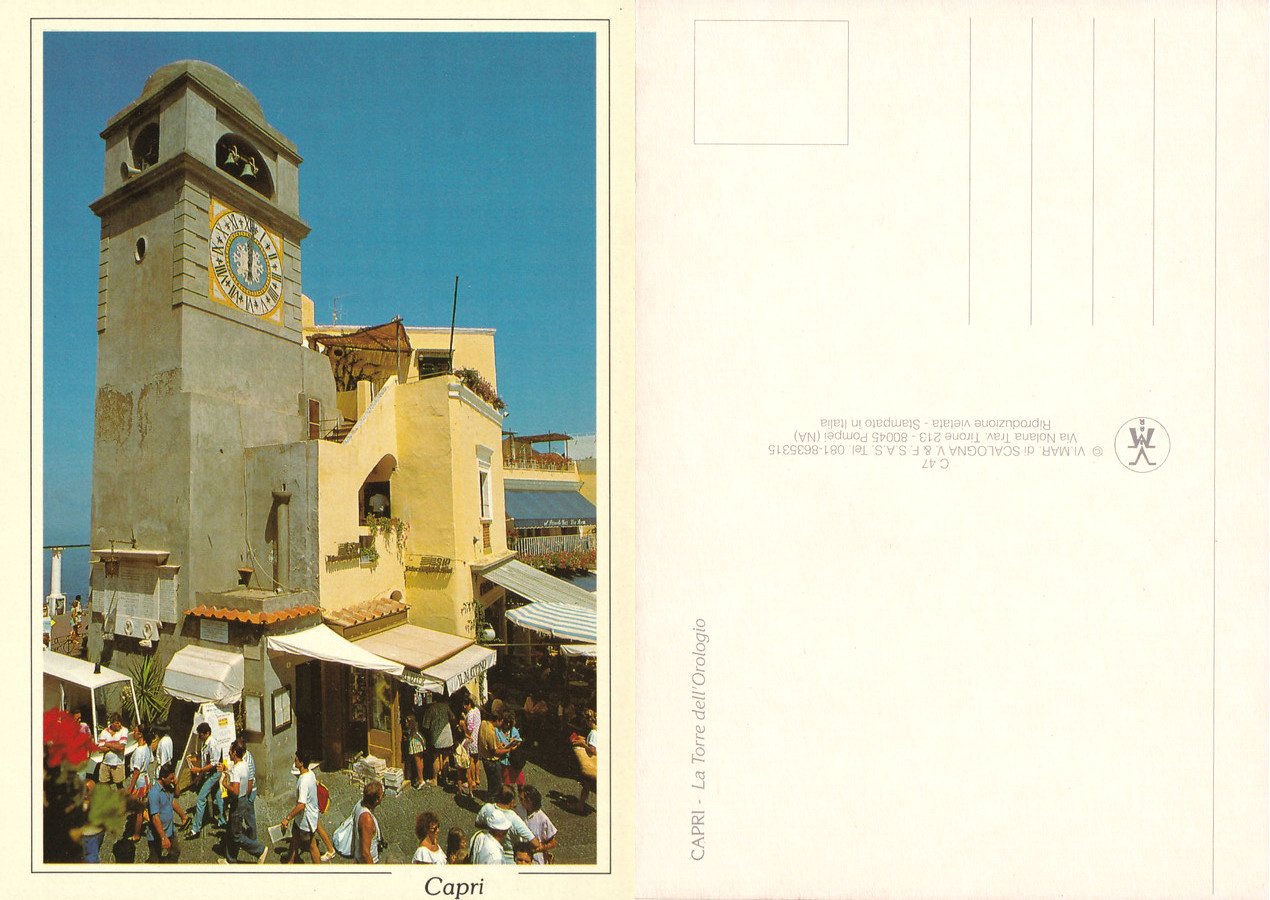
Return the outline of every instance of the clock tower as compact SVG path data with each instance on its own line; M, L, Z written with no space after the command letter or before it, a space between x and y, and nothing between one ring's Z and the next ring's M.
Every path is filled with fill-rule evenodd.
M300 217L297 147L269 124L256 97L226 73L203 61L182 61L162 67L149 78L138 98L106 123L104 194L90 206L101 222L97 315L98 334L91 535L93 600L89 655L96 659L157 653L162 667L190 639L224 643L253 660L248 645L263 635L217 627L203 629L190 609L234 606L258 617L316 602L316 425L323 409L335 410L335 388L328 361L303 346L301 335L301 243L310 230Z

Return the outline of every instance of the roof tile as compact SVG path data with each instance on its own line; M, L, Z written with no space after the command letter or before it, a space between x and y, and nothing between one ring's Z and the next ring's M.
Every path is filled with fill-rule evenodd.
M293 619L320 613L320 607L313 605L303 605L272 612L256 612L234 608L200 605L189 610L189 615L198 617L255 624L268 625Z
M405 602L384 598L377 598L368 601L324 612L324 621L347 627L377 620L408 610L409 606Z

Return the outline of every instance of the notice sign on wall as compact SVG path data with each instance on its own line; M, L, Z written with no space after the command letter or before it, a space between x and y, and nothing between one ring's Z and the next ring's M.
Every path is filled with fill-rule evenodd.
M130 620L176 622L176 582L179 566L157 566L147 561L119 561L117 570L108 574L104 565L94 564L91 578L93 610L107 616L114 612L115 633L123 633L124 624Z
M227 754L229 746L237 737L233 709L224 709L213 703L209 702L200 705L193 722L194 730L202 722L207 722L211 729L211 741L221 752L222 758Z

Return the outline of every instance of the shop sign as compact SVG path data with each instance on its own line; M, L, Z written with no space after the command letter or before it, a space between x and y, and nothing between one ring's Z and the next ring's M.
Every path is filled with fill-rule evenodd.
M417 688L435 690L435 681L428 679L420 673L409 669L404 669L399 678L405 683Z
M446 686L448 690L453 691L475 679L492 666L497 656L495 652L491 652L464 670L447 679Z

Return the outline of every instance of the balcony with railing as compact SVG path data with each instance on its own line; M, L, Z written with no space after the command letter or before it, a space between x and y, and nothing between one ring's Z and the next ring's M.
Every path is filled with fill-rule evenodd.
M596 547L596 534L571 534L536 536L517 536L510 540L511 548L518 553L531 555L546 553L595 551Z
M568 444L572 439L568 434L556 433L520 436L504 431L503 452L503 462L505 470L518 470L545 473L565 473L576 475L578 470L576 462L568 456Z

